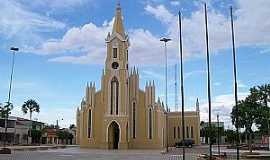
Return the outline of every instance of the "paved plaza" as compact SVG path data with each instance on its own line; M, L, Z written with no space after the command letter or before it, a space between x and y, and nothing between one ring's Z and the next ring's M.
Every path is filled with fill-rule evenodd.
M78 147L69 147L62 149L52 149L44 150L41 148L42 150L31 151L27 150L13 150L11 155L0 155L0 160L181 160L182 148L170 148L168 154L162 154L162 150L108 150L86 149L82 149ZM196 157L200 154L208 153L208 146L203 145L201 146L195 146L192 148L186 148L185 153L186 151L186 160L196 160ZM225 147L221 147L221 152L225 152L229 155L235 155L235 149L226 149ZM270 154L270 151L255 151L264 154ZM217 148L213 146L213 153L217 153ZM227 158L230 159L236 159L234 158ZM241 151L241 153L247 151Z
M179 160L181 159L179 155L175 155L175 153L165 154L161 154L161 150L103 150L85 149L81 149L77 147L72 148L60 149L59 149L39 151L13 151L12 155L2 155L0 156L0 160ZM197 154L189 153L188 152L187 157L190 160L195 160Z

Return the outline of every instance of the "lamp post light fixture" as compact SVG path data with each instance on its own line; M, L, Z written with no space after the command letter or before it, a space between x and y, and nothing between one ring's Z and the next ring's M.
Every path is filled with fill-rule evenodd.
M166 117L166 152L168 152L168 138L169 140L168 135L168 114L169 110L168 105L168 93L167 95L168 89L167 91L168 86L167 82L168 76L168 72L167 70L168 66L167 51L167 42L171 41L171 39L170 38L166 38L164 37L159 40L162 42L164 42L164 49L166 62L165 65L165 81L166 85L165 90L165 97L166 113L165 111Z
M2 150L1 149L0 153L7 154L11 154L11 150L7 148L6 147L7 135L8 119L9 113L8 108L10 107L11 103L10 103L12 87L13 77L14 72L15 58L15 53L19 51L19 48L15 47L11 47L10 50L11 52L12 50L12 60L11 71L9 87L8 97L7 106L7 110L5 114L6 114L5 117L5 123L4 140L4 146Z

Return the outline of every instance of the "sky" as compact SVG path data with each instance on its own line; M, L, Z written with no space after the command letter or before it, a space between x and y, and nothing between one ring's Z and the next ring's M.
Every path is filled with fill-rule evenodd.
M181 105L179 87L179 50L178 11L182 11L183 27L184 76L185 110L195 110L196 99L199 98L201 115L201 120L207 121L208 115L205 33L203 3L207 2L208 12L211 81L212 119L216 120L216 115L220 114L220 119L225 122L225 128L232 128L230 116L231 109L234 106L231 37L229 7L233 5L233 10L235 26L235 40L236 46L238 91L239 99L243 99L249 94L249 87L270 83L270 22L269 18L270 12L270 0L230 0L224 1L202 0L120 0L124 22L125 30L129 36L131 45L129 49L129 65L138 67L140 75L140 88L144 89L146 82L150 80L155 80L157 96L164 100L165 90L165 65L164 45L158 40L165 36L173 39L168 44L168 103L172 111L175 110L175 73L177 73L177 105L179 110ZM9 78L11 70L11 59L12 55L9 48L13 46L19 47L20 51L16 54L14 80L11 100L14 104L12 115L28 118L30 116L22 114L21 107L23 102L31 98L36 100L41 106L40 113L34 113L33 118L54 125L58 119L61 127L67 127L75 122L76 109L84 95L86 83L94 80L99 90L101 74L104 65L106 54L105 38L112 29L112 24L117 1L112 0L6 0L1 2L0 12L0 102L7 102Z

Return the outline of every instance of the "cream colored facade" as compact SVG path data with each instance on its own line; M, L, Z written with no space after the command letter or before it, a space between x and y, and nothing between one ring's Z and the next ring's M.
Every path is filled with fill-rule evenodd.
M123 25L120 4L116 9L116 13L112 33L108 33L106 40L107 48L107 54L104 71L101 80L101 89L97 90L94 83L87 84L85 96L81 103L81 107L77 109L77 141L81 147L111 149L161 149L166 146L167 138L167 130L168 132L168 145L173 146L176 141L181 141L181 123L180 118L181 112L168 112L168 130L166 127L166 114L163 103L159 99L155 102L155 86L154 81L147 83L144 90L139 89L139 75L138 71L135 67L129 71L128 66L128 49L130 44ZM195 112L185 112L186 124L189 128L187 128L190 134L189 138L193 138L196 144L199 144L199 126L200 120L198 108Z

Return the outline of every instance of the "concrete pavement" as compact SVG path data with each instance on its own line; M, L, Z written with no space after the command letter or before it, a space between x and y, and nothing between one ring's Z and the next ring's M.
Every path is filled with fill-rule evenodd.
M105 150L85 149L81 149L77 147L73 147L75 148L56 149L52 149L40 151L14 151L13 154L9 155L2 155L0 156L0 160L27 160L31 159L36 160L179 160L181 159L179 155L165 154L161 154L161 150ZM188 160L195 160L195 156L191 154L187 155Z

